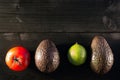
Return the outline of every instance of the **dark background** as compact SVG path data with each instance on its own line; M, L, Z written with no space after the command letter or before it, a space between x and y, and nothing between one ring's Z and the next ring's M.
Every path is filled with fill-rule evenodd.
M0 80L115 80L120 79L119 77L120 73L120 49L119 51L120 43L120 1L118 0L0 0ZM98 75L92 71L90 67L91 51L91 47L90 47L92 39L95 35L100 35L105 37L105 38L108 42L113 52L114 56L114 64L112 68L107 74L103 75ZM55 72L49 74L41 73L36 67L34 61L34 57L35 51L38 45L43 39L49 39L53 41L56 45L59 51L60 55L60 64L58 68ZM21 45L25 47L30 51L31 57L31 62L29 67L24 71L20 72L16 72L9 70L5 63L4 59L7 52L10 48L17 45ZM77 67L72 65L68 62L67 55L68 50L70 46L74 44L76 42L77 42L81 44L86 48L87 52L87 59L85 64Z

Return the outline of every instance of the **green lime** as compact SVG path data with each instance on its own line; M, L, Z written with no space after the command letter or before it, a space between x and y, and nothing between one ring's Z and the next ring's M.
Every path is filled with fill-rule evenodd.
M86 51L85 48L81 45L77 43L76 43L70 47L68 53L68 58L69 62L76 66L78 66L84 63L85 63L87 54L86 55Z

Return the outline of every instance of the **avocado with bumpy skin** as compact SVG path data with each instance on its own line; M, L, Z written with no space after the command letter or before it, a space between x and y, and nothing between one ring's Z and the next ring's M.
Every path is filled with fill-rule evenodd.
M114 62L114 58L113 53L109 45L105 39L104 37L100 36L95 36L92 41L91 45L92 51L91 66L92 70L99 74L104 74L108 72L108 70L109 72L112 67Z
M60 61L59 53L54 43L50 40L43 40L39 45L37 48L35 55L35 63L38 69L42 72L49 73L55 71L59 65Z

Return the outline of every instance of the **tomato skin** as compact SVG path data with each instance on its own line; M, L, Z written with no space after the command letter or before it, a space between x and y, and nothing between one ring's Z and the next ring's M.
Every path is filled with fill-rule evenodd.
M28 66L30 62L30 54L27 49L21 46L17 46L12 48L7 52L5 59L6 64L9 68L10 69L16 71L21 71L25 70Z

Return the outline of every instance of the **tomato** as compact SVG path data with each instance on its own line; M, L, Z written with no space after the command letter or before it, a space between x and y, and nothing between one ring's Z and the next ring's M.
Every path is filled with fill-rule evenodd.
M6 64L9 68L10 69L16 71L21 71L25 70L28 66L30 62L30 54L27 49L21 46L17 46L12 48L7 52L5 59Z

